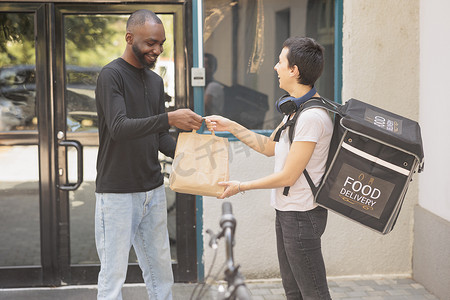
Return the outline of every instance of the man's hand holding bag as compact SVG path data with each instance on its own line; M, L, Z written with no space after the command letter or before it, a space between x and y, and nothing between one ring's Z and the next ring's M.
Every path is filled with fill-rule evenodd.
M214 133L210 134L199 134L194 131L180 133L178 137L174 160L172 166L172 171L170 177L170 188L176 192L197 195L219 197L224 191L224 187L218 185L218 182L229 180L229 144L226 138L217 137Z

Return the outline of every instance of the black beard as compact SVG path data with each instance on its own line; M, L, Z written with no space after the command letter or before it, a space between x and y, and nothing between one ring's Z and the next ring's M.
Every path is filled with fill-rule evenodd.
M140 63L143 67L144 68L148 68L153 69L155 66L156 61L151 63L148 63L145 59L145 54L144 54L138 49L136 45L133 44L132 47L133 52Z

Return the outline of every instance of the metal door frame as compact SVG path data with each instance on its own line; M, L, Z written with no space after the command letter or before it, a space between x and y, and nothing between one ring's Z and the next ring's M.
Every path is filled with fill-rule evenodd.
M39 122L37 131L0 132L0 145L39 145L39 182L40 216L41 266L0 267L0 279L1 287L16 287L46 285L58 285L57 277L58 267L54 258L57 252L56 235L54 224L58 222L54 202L54 173L51 167L54 163L54 154L52 150L53 136L53 131L50 117L52 104L51 89L51 77L48 60L49 56L46 51L49 39L47 11L48 5L40 3L1 3L1 12L31 13L35 15L35 25L36 73L36 109Z
M1 12L35 13L36 81L36 103L38 122L38 132L0 132L0 145L39 145L41 261L41 266L0 267L0 287L57 286L68 284L89 284L96 283L100 265L78 265L74 266L70 264L70 232L68 192L57 189L58 179L58 168L66 164L64 147L58 146L57 132L61 131L66 132L64 97L64 30L62 25L64 14L118 14L129 13L141 8L151 9L157 13L174 13L175 71L176 91L175 106L193 108L192 93L188 71L192 65L192 47L191 38L192 11L190 1L184 2L177 1L172 3L136 3L131 4L97 3L0 3ZM177 282L190 282L197 281L197 258L196 209L195 196L177 194L177 263L173 264L174 275ZM77 140L86 145L98 145L98 133L79 134L71 133L64 138ZM142 282L141 270L137 264L129 264L127 282Z

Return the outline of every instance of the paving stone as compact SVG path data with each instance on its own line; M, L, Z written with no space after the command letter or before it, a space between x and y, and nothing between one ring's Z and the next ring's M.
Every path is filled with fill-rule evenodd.
M329 280L328 282L328 286L329 288L338 286L337 282L333 281L334 280Z
M366 285L362 286L356 286L350 287L355 291L374 291L373 287L369 286L365 286Z
M266 295L265 297L264 295L264 300L286 300L286 297L283 295Z
M396 284L396 281L391 279L379 279L374 281L376 282L376 283L380 285L387 285Z
M355 280L354 282L358 285L365 286L369 286L378 285L374 280Z
M406 284L408 285L415 284L415 281L410 278L406 278L402 279L398 279L397 282L397 283L402 284Z
M339 286L344 287L350 287L359 285L354 281L346 280L342 281L337 282Z
M341 287L337 286L339 287L332 287L331 290L335 292L351 292L352 290L352 288L348 287Z
M420 288L422 289L415 289L411 291L412 294L417 295L424 295L431 294L424 288Z
M385 300L383 297L379 296L367 296L369 297L365 297L362 299L367 300Z
M424 288L421 284L417 283L412 283L411 286L416 289L424 289Z
M343 298L347 296L347 294L343 292L336 292L330 291L331 298L334 299L345 299Z
M391 288L391 286L389 285L376 285L371 287L373 288L373 289L377 291L385 291Z
M270 290L272 294L277 295L281 295L279 294L284 295L285 293L284 288L280 287L281 288L271 288Z
M366 293L370 296L388 296L389 294L385 291L370 291Z
M411 295L407 297L409 298L407 299L412 300L421 300L428 299L422 295ZM438 299L436 298L431 298L434 299Z
M369 295L366 292L362 291L351 291L353 292L349 292L346 294L350 297L365 297Z
M410 295L410 293L405 290L395 289L391 289L393 290L388 290L386 291L388 294L397 296L400 295Z
M398 284L394 285L391 285L390 288L393 289L403 289L407 290L409 289L413 289L413 287L409 284Z
M261 289L249 289L251 290L251 294L254 295L270 295L271 293L269 289L263 288L259 288Z
M329 281L330 294L334 300L440 300L428 292L423 286L408 278L395 280L390 279L384 280L351 280L347 279L337 280L334 279ZM82 300L95 299L96 290L96 286L69 287L60 288L41 288L19 289L0 289L0 300L40 300L55 299ZM284 290L280 280L276 280L267 282L249 281L246 283L252 294L252 300L285 300ZM145 299L145 285L141 284L126 285L124 289L124 299ZM174 300L188 300L197 284L189 284L177 283L174 287ZM213 300L217 299L218 289L218 285L214 285L205 287L203 300Z

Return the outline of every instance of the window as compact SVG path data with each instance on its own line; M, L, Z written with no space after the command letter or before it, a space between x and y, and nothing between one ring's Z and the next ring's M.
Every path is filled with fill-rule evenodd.
M205 115L220 114L234 120L251 129L262 129L273 130L283 118L275 108L274 102L286 92L279 88L277 75L273 68L277 61L284 40L291 36L308 36L317 40L325 49L325 66L324 71L316 86L320 94L329 99L334 99L334 0L220 0L204 0L204 42L206 81L204 96Z
M37 130L37 119L35 107L36 97L35 64L34 31L34 18L33 14L23 13L0 13L0 29L2 33L0 39L0 131L6 132L10 131Z

